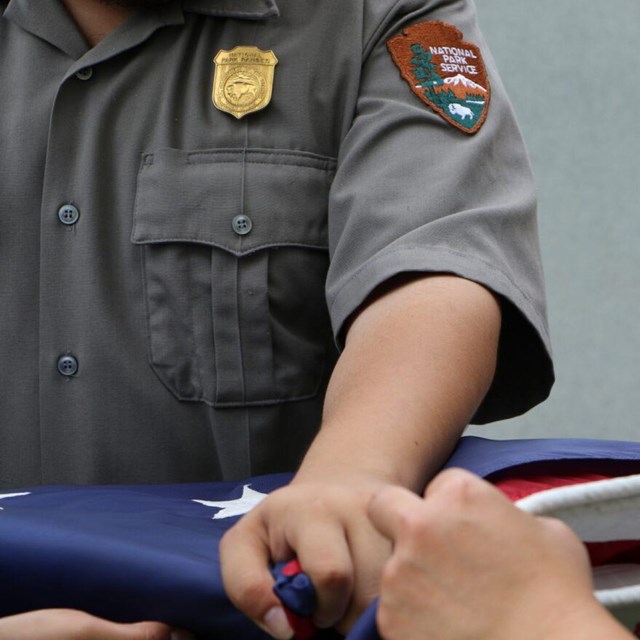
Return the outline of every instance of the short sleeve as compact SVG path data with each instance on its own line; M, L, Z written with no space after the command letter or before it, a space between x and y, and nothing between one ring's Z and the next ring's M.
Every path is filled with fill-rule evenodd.
M537 231L535 186L522 138L493 60L478 29L473 4L467 0L386 2L367 0L365 6L362 72L355 116L341 146L329 203L329 224L331 263L327 281L327 299L335 334L340 342L346 321L379 285L401 273L449 273L480 283L499 296L503 317L496 375L493 384L472 422L481 423L519 415L546 398L553 382L542 269ZM387 41L411 26L433 20L453 26L480 49L491 88L491 99L484 124L472 135L459 130L413 93L391 57Z

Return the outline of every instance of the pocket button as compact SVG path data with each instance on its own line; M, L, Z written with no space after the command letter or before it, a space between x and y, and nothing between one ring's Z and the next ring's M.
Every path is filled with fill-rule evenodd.
M57 365L58 372L64 376L68 377L73 376L77 373L78 369L78 362L76 358L72 356L68 355L59 358Z
M251 232L252 228L252 221L250 217L245 215L238 215L233 218L232 223L232 227L235 233L241 236L246 235Z
M58 217L60 221L65 225L74 225L78 221L79 217L79 211L75 205L69 204L65 204L59 208L58 213Z

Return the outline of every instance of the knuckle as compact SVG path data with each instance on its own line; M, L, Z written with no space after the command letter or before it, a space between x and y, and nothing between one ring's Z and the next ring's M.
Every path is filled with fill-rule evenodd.
M232 536L233 529L229 529L224 533L220 539L219 544L219 550L220 554L224 554L229 548L232 548L232 545L230 543Z
M353 581L351 572L347 567L338 565L328 565L309 569L309 573L317 587L324 590L345 590L350 589Z
M547 517L538 518L538 522L545 528L545 534L554 541L556 546L560 545L571 546L578 548L582 548L583 546L576 532L567 524L559 519Z
M244 536L244 530L246 525L241 520L232 527L226 530L222 536L220 540L220 548L224 547L226 552L233 549L234 544L240 539Z
M139 640L163 640L167 637L167 633L165 629L158 624L150 623L141 625L138 628L139 636L138 634Z
M223 556L233 551L239 532L235 527L233 527L225 532L220 540L219 547L220 552Z
M308 513L320 519L326 517L326 514L331 512L333 505L333 500L328 496L323 494L321 495L317 495L309 499L306 505L306 509Z
M93 637L99 631L97 629L99 621L88 614L80 611L69 612L69 616L73 618L73 630L77 638Z
M429 521L425 515L418 510L405 513L400 516L400 529L402 537L410 541L422 540L429 536L432 531Z
M380 583L381 585L381 591L390 591L394 590L395 586L402 583L402 575L403 573L401 561L394 555L386 564L382 571Z
M453 469L449 469L441 473L439 485L440 495L442 499L458 508L473 508L479 502L495 491L487 483L471 473L461 469Z
M260 607L260 603L264 600L264 589L262 584L257 581L248 579L246 580L240 580L235 586L235 588L231 589L228 594L235 606L246 613L251 612Z
M448 480L448 486L451 493L463 500L469 497L469 494L473 493L475 488L474 478L468 474L457 470L451 470Z

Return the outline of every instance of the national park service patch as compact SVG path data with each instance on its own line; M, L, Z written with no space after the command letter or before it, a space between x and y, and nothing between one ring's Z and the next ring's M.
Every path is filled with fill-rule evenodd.
M487 116L491 92L486 70L479 48L474 44L464 41L462 32L454 26L440 21L430 21L412 25L387 41L387 47L402 76L416 95L453 126L469 135L479 131Z

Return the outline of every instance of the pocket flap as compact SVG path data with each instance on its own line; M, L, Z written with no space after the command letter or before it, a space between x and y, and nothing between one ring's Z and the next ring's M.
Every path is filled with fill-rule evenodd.
M132 241L137 244L177 242L191 242L215 246L240 256L265 247L294 246L325 249L327 245L327 198L335 168L335 159L304 152L262 149L230 149L190 152L173 149L162 149L154 153L144 154L139 172L132 235ZM242 236L234 230L233 219L241 214L251 219L251 230Z

